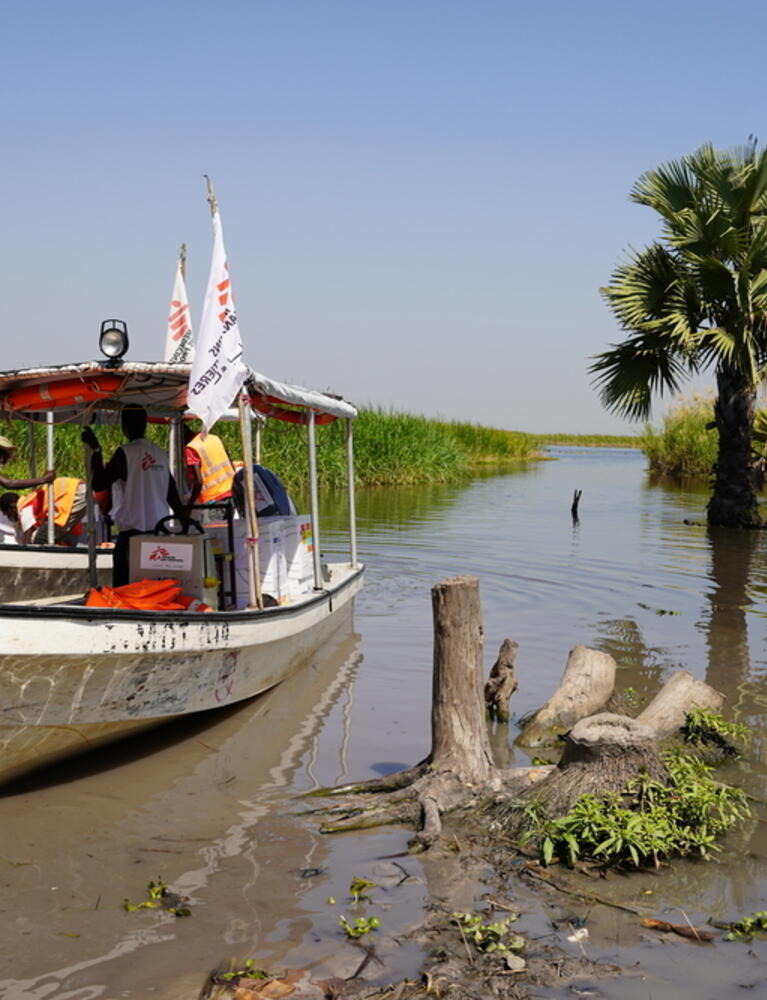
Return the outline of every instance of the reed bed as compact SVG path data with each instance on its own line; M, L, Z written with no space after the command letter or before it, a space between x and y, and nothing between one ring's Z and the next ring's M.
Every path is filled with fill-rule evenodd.
M610 448L634 448L638 449L642 447L642 439L639 434L629 435L581 435L562 433L555 433L551 434L543 434L538 437L544 445L560 445L595 448L601 447Z
M538 456L540 440L532 435L464 423L435 420L392 410L363 407L354 423L355 474L357 484L369 486L456 482L469 477L473 469L491 463L498 466ZM289 489L297 490L306 485L308 454L306 429L269 420L262 431L261 456L263 462L279 474ZM346 486L346 467L345 424L338 421L316 428L318 476L321 484L327 487ZM84 456L79 425L66 425L56 429L56 470L59 475L83 476ZM16 455L3 471L11 477L23 478L28 475L30 450L27 428L20 422L5 430L19 446ZM123 439L118 425L103 425L95 428L107 459ZM219 423L216 429L234 460L241 457L238 425ZM46 468L45 425L33 425L38 475ZM150 425L147 436L167 448L167 427Z
M686 478L705 477L709 475L716 459L718 444L717 430L706 427L713 419L713 399L711 395L696 394L689 398L680 398L669 410L664 417L661 429L656 430L648 424L641 438L641 446L649 461L650 471L656 474Z

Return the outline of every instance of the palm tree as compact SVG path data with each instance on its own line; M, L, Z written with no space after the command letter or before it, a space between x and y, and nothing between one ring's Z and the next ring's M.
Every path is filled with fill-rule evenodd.
M720 437L707 518L711 525L748 526L759 522L751 469L751 439L757 387L767 366L767 149L757 152L755 139L747 147L724 153L706 145L693 154L643 174L630 193L631 200L655 209L662 219L662 240L631 256L615 270L603 294L628 338L595 357L590 368L605 407L633 420L648 417L653 392L678 391L684 378L712 368L716 378L715 425Z

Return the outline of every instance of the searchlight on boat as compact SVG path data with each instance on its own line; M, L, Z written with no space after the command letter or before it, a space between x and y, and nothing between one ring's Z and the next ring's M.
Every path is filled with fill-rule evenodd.
M112 364L117 365L128 350L129 344L127 325L124 321L116 319L109 319L102 322L101 327L99 341L100 350L109 360Z

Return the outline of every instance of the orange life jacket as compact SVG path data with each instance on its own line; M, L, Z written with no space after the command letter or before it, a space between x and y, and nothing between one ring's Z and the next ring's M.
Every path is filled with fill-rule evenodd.
M202 481L202 488L197 502L204 504L229 495L235 470L221 441L216 435L208 434L204 441L198 433L187 445L197 453L201 462L200 472Z
M59 477L54 480L54 521L57 526L64 527L69 519L76 496L76 491L82 480L72 477ZM42 486L33 492L20 498L17 505L19 511L31 505L35 526L41 526L47 521L48 511L48 486Z

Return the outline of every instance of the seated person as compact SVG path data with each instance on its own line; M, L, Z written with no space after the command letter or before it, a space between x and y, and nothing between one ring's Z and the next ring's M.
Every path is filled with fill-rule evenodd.
M7 490L13 490L30 488L53 482L55 474L54 470L47 470L42 477L23 479L13 479L0 472L0 485ZM16 447L11 440L4 436L0 436L0 468L12 460L16 451Z
M54 481L54 544L75 544L80 531L80 524L86 513L87 507L85 482L75 477L57 477ZM19 516L25 542L40 545L48 543L48 487L42 487L32 493L22 497L19 503Z
M18 494L11 492L7 492L0 495L0 544L7 545L20 544L22 535L17 508Z
M228 500L231 496L232 481L235 470L222 442L216 434L208 433L204 439L185 423L182 429L184 445L184 464L186 484L188 495L186 503L188 509L197 504L210 504Z
M271 470L261 465L254 464L252 468L256 511L258 517L281 516L287 516L296 514L296 509L280 478ZM235 474L232 484L232 497L237 511L242 518L245 513L245 502L244 469L240 468Z

